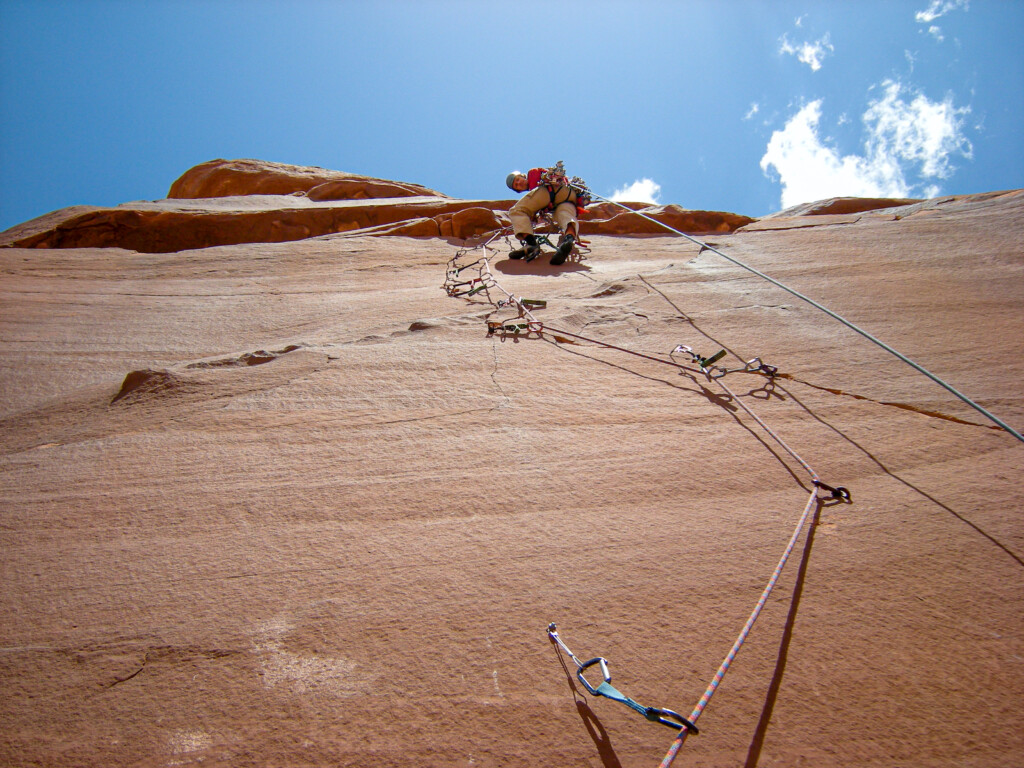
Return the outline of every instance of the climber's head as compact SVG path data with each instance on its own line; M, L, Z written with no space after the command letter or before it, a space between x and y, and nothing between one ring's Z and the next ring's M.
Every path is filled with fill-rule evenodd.
M506 179L506 183L509 188L519 193L526 191L528 184L526 176L520 173L515 172L509 174Z

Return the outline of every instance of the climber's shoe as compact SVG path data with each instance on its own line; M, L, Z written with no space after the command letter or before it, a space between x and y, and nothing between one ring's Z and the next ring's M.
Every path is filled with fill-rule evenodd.
M559 265L563 264L571 253L574 245L574 236L570 234L565 236L552 257L550 263L553 265Z

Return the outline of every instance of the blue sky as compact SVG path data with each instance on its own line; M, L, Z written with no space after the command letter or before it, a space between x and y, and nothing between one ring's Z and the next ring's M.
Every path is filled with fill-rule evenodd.
M840 195L913 196L973 193L1024 187L1024 3L1017 0L740 0L499 2L451 0L0 0L0 230L61 207L160 198L186 169L213 158L256 158L416 182L460 198L508 199L503 179L509 171L561 161L604 197L631 188L630 197L759 216L799 202Z

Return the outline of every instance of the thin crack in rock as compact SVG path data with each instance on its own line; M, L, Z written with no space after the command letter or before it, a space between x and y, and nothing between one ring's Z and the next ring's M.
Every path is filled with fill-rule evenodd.
M864 401L879 405L897 408L933 418L976 427L982 427L1002 432L1002 428L996 425L991 425L970 421L936 411L931 411L911 404L892 401L881 401L839 389L815 384L795 377L790 374L780 373L776 377L793 381L821 391L840 396L849 397L856 400Z

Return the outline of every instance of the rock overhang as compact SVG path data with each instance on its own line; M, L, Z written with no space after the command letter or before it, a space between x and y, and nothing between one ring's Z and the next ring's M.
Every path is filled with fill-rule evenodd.
M338 233L469 239L508 227L507 213L515 200L459 200L420 185L315 168L251 160L214 160L189 170L172 185L167 199L131 202L114 207L76 207L57 211L0 234L0 246L28 248L118 247L140 252L163 253L223 245L263 242L285 242ZM664 232L657 222L691 233L729 233L755 219L727 212L688 210L676 205L627 204L630 209L641 211L646 218L635 216L621 207L606 202L590 206L579 227L583 235L644 235Z

